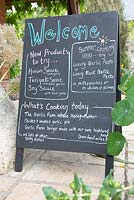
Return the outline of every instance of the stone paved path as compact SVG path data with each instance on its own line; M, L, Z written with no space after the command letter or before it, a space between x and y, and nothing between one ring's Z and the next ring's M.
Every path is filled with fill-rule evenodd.
M68 186L71 181L72 181L74 173L77 173L85 182L90 184L93 190L93 192L97 192L99 189L102 181L104 177L104 166L105 162L103 158L98 158L92 155L79 153L74 153L62 152L50 151L30 150L26 150L23 171L20 173L14 172L14 170L10 170L7 174L0 176L0 200L43 200L45 199L42 192L42 187L47 185L52 186L57 189L71 193ZM116 162L114 163L115 169L115 178L126 185L134 181L134 164L127 164L125 165L121 163ZM127 142L126 146L124 150L119 157L124 160L131 162L134 162L134 126L124 127L123 132L127 138ZM130 200L134 199L133 197L124 196L122 200ZM96 195L91 198L96 200Z

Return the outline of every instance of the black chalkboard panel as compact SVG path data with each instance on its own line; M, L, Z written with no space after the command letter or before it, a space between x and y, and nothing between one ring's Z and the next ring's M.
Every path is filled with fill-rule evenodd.
M106 150L107 136L114 128L111 117L111 109L116 101L117 75L118 38L118 16L116 12L107 12L103 13L87 14L58 17L54 17L31 19L26 20L25 29L24 47L21 82L20 100L19 107L17 134L17 147L22 148L34 148L67 151L86 152L106 154Z

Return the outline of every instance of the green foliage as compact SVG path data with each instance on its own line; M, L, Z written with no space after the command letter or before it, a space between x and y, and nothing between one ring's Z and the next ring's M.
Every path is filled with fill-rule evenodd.
M47 200L69 200L69 196L65 193L63 192L59 192L53 188L49 186L47 187L43 187L43 189L42 189L45 196Z
M68 194L60 191L59 193L56 189L55 189L51 187L43 187L43 192L45 196L46 200L77 200L81 199L86 200L91 200L91 194L93 194L89 185L86 185L81 178L79 178L75 173L74 178L74 179L70 185L73 194L69 196ZM98 200L121 200L122 192L124 191L128 191L128 195L134 195L133 193L134 191L134 187L133 185L126 188L123 188L123 187L118 181L114 180L113 174L113 170L111 170L108 176L104 179L102 183L102 187L100 189L97 199ZM95 194L96 195L97 197L97 194ZM131 191L130 189L131 187Z
M10 82L9 87L8 85L7 91L9 95L9 97L13 100L15 100L19 98L20 84L20 80L18 79L12 79Z
M61 15L64 13L60 13L63 11L66 12L67 10L67 2L64 0L57 0L59 1L55 0L47 0L45 1L46 0L43 1L46 9L46 13L47 11L48 15L52 15L50 16L55 15ZM40 4L39 4L40 6L42 5Z
M122 78L121 83L118 87L118 88L121 92L125 94L127 89L128 89L128 85L133 84L133 79L132 81L133 77L132 79L133 75L133 72L129 70L123 69L122 70Z
M121 184L118 181L114 180L112 173L113 175L113 171L111 170L110 174L105 178L102 184L102 186L100 190L99 195L97 199L98 200L111 200L109 199L116 200L121 200L121 196L122 188Z
M129 40L133 40L134 38L134 20L130 20L132 21L129 21L127 25L129 26L127 26L128 30L128 34L129 32L128 38Z
M134 87L133 86L129 87L129 89L127 91L127 95L126 93L128 101L131 103L132 107L133 110L134 108L134 103L133 105L134 99Z
M57 16L65 15L67 12L67 1L65 0L41 0L37 1L38 6L33 8L31 3L24 0L17 0L19 1L13 0L13 2L12 3L15 9L15 11L11 10L8 10L7 13L6 21L7 23L15 26L17 34L19 38L23 38L24 34L24 25L25 19L30 18L37 18L41 17L54 16L59 15ZM79 0L81 11L82 9L84 4L84 0Z
M79 193L81 186L81 182L82 184L81 178L80 180L76 174L74 176L74 180L70 185L71 189L72 189L74 194L75 194Z
M88 194L90 196L83 196L82 199L85 200L90 200L91 196L91 191L92 191L90 187L90 186L83 183L82 186L82 194Z
M134 195L134 185L132 188L128 190L128 195Z
M6 22L11 25L14 25L18 36L19 38L22 37L23 37L24 31L24 19L28 17L32 12L31 8L31 4L29 3L25 3L25 1L23 0L19 0L17 1L13 0L12 4L13 4L15 11L11 10L8 10L6 17Z
M129 69L130 64L130 60L128 56L128 53L125 49L123 53L121 53L121 66L124 70L125 67L125 69Z
M131 32L133 30L134 26L134 20L132 20L128 22L128 31Z
M125 96L123 100L117 102L114 106L112 110L112 118L114 122L117 126L127 126L133 123L134 123L134 71L126 70L124 70L121 84L119 85L119 89L124 95ZM109 135L107 143L107 151L112 155L118 155L121 151L125 143L125 139L124 136L118 134L113 133Z
M116 103L112 111L112 115L113 121L114 121L116 125L125 126L127 126L134 122L134 72L129 70L124 70L122 74L123 74L122 81L118 88L125 95L125 99L120 101Z
M43 5L46 9L46 13L47 11L48 15L61 15L61 13L64 9L64 14L67 13L67 0L40 0L38 4L38 6L42 6ZM75 1L79 2L80 6L80 10L83 11L84 7L84 0L77 0Z
M79 178L75 173L74 178L74 180L70 183L70 187L72 190L73 194L70 198L69 195L65 193L60 191L61 192L59 192L53 188L51 187L43 187L43 192L47 200L78 200L80 196L83 200L90 200L91 198L91 190L90 186L85 184L82 180L83 179Z
M126 143L126 140L124 136L119 132L112 132L114 133L110 133L108 137L108 141L107 143L108 147L108 151L106 152L110 155L112 155L116 156L121 152L123 148L125 143Z
M23 38L24 34L24 25L25 19L29 18L33 18L46 17L52 15L50 16L59 15L64 15L66 12L65 1L62 0L62 1L59 0L60 4L55 2L58 2L56 1L46 1L45 6L40 2L42 1L38 1L39 6L33 8L31 5L31 3L29 2L26 3L25 0L17 0L19 1L13 0L13 5L15 9L15 11L11 10L10 9L7 13L6 21L7 23L15 26L18 37L21 38L19 37Z
M51 16L58 15L64 15L67 11L67 1L63 0L41 0L37 1L38 5L38 6L33 8L31 3L24 0L17 0L19 1L13 0L12 3L14 7L15 11L11 10L8 10L6 20L8 24L16 26L15 27L18 38L23 38L24 36L24 27L25 23L24 23L26 18L35 18ZM16 77L20 72L20 65L18 59L14 65L13 64L10 70L10 77L11 79ZM84 1L83 0L79 0L79 1L82 7Z
M20 69L20 63L18 59L17 59L15 64L12 65L10 69L10 77L11 79L15 78L19 75L21 70Z
M47 200L53 200L58 198L59 194L60 193L53 188L49 186L44 188L43 186L43 190L42 188L44 194L45 194Z
M127 126L134 122L134 105L130 103L128 99L123 99L125 100L118 101L115 105L112 111L112 118L116 125L123 126Z

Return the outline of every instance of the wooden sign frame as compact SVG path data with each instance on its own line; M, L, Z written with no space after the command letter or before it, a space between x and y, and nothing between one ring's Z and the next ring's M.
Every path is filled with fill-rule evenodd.
M118 85L119 85L121 80L120 79L120 73L121 75L120 68L120 34L119 23L119 19L118 22L118 47L117 62L117 79L116 94L116 102L121 100L121 91L118 90ZM109 173L111 169L114 169L114 156L108 155L106 155L105 170L105 175L106 177ZM115 126L115 131L119 131L122 135L122 127L120 126Z

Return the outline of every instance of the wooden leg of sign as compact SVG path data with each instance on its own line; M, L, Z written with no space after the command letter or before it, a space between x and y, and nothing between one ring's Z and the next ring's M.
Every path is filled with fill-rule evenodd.
M114 168L114 157L109 155L106 155L106 159L105 168L105 177L109 174L110 170Z
M23 158L24 148L21 148L17 147L16 150L16 154L15 167L15 171L17 172L21 172L23 167Z

